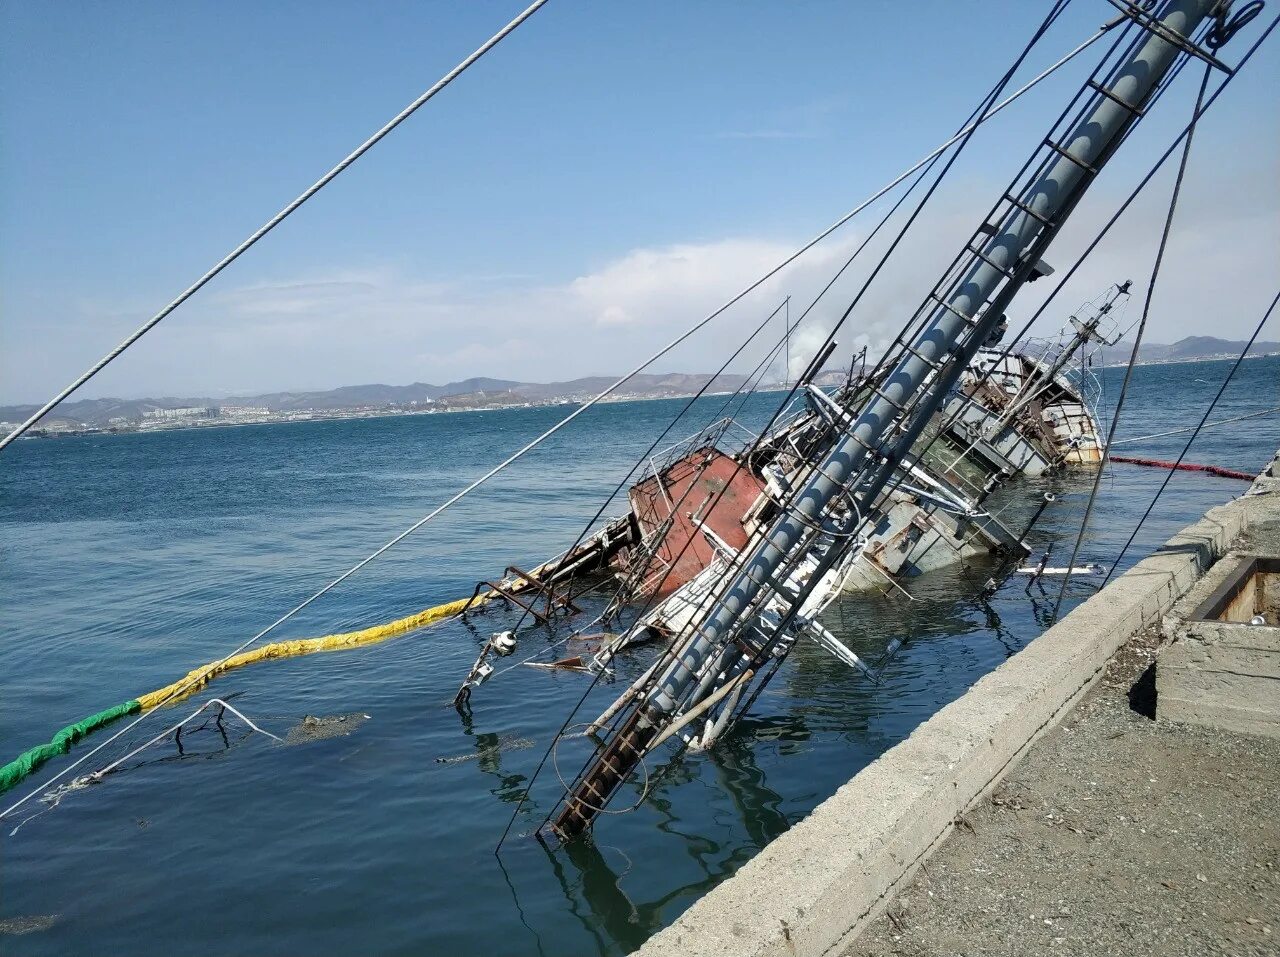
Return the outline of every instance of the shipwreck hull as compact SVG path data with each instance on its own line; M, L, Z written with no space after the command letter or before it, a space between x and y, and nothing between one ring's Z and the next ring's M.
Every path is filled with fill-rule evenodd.
M709 445L691 452L632 487L628 497L641 542L640 559L644 563L636 598L664 597L688 583L713 561L716 552L703 531L704 526L735 551L744 547L749 537L743 521L764 491L764 484L731 456Z

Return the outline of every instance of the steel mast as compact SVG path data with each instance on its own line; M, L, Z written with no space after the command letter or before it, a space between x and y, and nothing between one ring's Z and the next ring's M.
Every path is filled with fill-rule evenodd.
M1155 19L1129 3L1123 6L1144 32L1102 84L1090 79L1079 95L1085 104L1073 126L1051 131L1029 163L1030 179L1015 197L1016 184L1005 194L916 316L925 319L919 332L885 363L889 371L851 422L838 424L836 435L805 482L783 503L780 517L746 544L738 570L717 588L708 609L672 644L672 660L655 677L577 779L552 827L565 840L586 830L661 733L679 714L706 700L728 681L747 681L768 658L787 651L785 632L794 623L806 593L786 586L787 575L831 523L832 505L853 493L866 505L875 500L973 356L1002 320L1004 312L1092 181L1139 118L1152 95L1183 52L1195 51L1189 39L1207 16L1228 6L1215 0L1169 0ZM809 584L839 560L843 546L831 546ZM755 621L770 608L776 622L767 635Z

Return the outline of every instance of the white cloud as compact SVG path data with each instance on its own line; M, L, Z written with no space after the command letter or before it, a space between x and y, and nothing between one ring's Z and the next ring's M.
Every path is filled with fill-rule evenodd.
M207 290L96 379L88 395L212 395L375 382L450 381L478 375L540 381L625 371L789 256L800 243L756 236L638 248L560 283L514 275L434 277L392 268L331 270ZM1260 301L1273 293L1280 252L1280 223L1270 191L1236 187L1225 198L1205 189L1190 189L1174 232L1148 339L1163 342L1198 333L1240 337ZM897 252L839 334L841 360L866 344L874 355L904 323L975 225L974 205L991 191L963 183L942 195ZM84 304L55 345L36 324L10 324L4 354L4 401L29 401L71 377L138 320L132 303ZM712 371L788 293L793 321L847 258L855 237L841 234L783 270L654 367L655 371ZM1038 332L1057 330L1070 310L1111 283L1131 277L1144 287L1168 195L1157 190L1135 206L1045 315ZM887 244L887 230L810 314L792 342L791 374L801 370L840 316ZM1124 184L1088 196L1078 217L1047 258L1062 274L1115 204ZM1031 286L1010 311L1015 329L1055 285L1057 276ZM736 368L749 370L781 332L781 319L746 352Z
M581 309L599 325L665 325L674 322L690 322L698 313L706 314L778 264L793 251L788 244L749 239L731 239L717 242L635 250L592 273L573 280L567 287L570 308Z

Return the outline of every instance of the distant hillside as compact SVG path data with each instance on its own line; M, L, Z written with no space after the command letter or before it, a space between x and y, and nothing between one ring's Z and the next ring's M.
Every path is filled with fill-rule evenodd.
M1245 345L1245 341L1228 340L1206 336L1190 336L1172 344L1144 343L1139 351L1139 362L1174 362L1238 356ZM1102 354L1104 363L1108 365L1127 364L1133 345L1127 342L1122 342L1115 346L1104 348ZM1257 341L1250 350L1250 355L1261 355L1280 352L1280 342L1268 341Z
M424 383L396 386L378 384L347 386L325 391L303 392L282 392L214 399L207 397L163 397L129 400L110 398L73 401L62 405L46 419L46 423L63 422L105 427L113 417L136 421L145 413L160 409L235 406L264 407L275 413L306 410L329 411L438 405L471 408L483 405L536 403L564 399L584 399L598 394L615 381L617 377L599 376L552 383L529 383L481 377L472 378L440 386ZM618 391L620 395L654 397L692 394L708 383L709 374L639 374ZM34 405L0 406L0 421L16 422L23 420L39 408ZM735 391L746 379L739 375L716 376L708 391Z

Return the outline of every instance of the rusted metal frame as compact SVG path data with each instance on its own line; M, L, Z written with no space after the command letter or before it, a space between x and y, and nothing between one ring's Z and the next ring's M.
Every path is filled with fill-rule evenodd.
M546 613L549 617L553 612L557 602L571 613L578 614L581 610L567 595L561 599L556 599L556 588L555 583L545 581L530 574L512 564L507 566L504 570L504 574L514 574L525 581L531 582L536 590L546 598Z
M533 607L524 603L503 583L488 581L482 581L477 583L475 591L460 613L463 617L478 598L482 587L487 587L504 599L513 603L535 617L541 623L545 625L550 624L549 619Z

